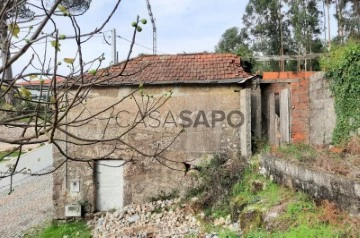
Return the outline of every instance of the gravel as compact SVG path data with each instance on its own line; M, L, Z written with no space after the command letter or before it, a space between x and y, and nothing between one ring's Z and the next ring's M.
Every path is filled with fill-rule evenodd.
M7 195L8 191L0 193L0 238L6 238L19 237L28 229L45 223L51 220L52 216L52 210L53 206L52 201L52 189L53 185L52 180L52 174L38 177L30 177L20 185L14 188L14 191L9 195Z
M201 219L206 215L202 213L194 216L192 209L186 204L180 204L178 200L167 200L163 201L156 201L143 204L132 204L121 209L109 212L95 214L95 218L87 223L92 229L92 234L94 238L104 238L113 237L134 238L163 237L173 238L192 237L218 238L219 236L215 233L208 234L203 232ZM228 229L240 233L239 224L232 224L229 216L226 218L215 219L214 224L216 226Z

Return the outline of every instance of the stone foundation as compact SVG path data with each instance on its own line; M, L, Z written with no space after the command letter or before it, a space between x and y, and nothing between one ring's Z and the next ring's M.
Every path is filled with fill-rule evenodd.
M270 177L270 179L278 183L294 189L304 191L316 199L333 201L338 204L339 208L359 217L360 215L360 181L356 180L316 171L313 169L307 168L302 165L276 158L270 155L262 155L260 159L260 172L264 175Z

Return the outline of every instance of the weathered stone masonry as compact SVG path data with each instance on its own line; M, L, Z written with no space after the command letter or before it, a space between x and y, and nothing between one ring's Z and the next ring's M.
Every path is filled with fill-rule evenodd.
M287 186L294 189L303 191L320 200L325 200L325 199L336 202L340 208L353 214L359 216L360 214L360 183L359 179L352 179L316 171L299 164L281 159L275 158L269 155L263 155L260 160L261 168L260 170L262 174L268 176L277 183Z
M156 128L148 126L157 124L157 120L145 121L148 125L140 124L124 136L124 140L132 144L137 148L146 152L154 151L159 143L163 146L170 142L178 132L183 128L178 125L182 122L178 114L184 110L192 112L191 118L194 122L200 111L204 112L210 126L201 125L187 128L165 152L163 156L171 160L179 162L185 161L194 164L210 158L216 153L225 152L234 157L242 156L247 157L251 155L251 84L234 82L234 77L242 77L228 74L224 71L225 78L229 76L232 81L221 84L221 80L198 83L194 82L183 84L168 81L164 84L152 85L144 85L144 92L149 95L158 98L171 90L173 93L171 97L159 110L158 117L161 126ZM133 161L124 165L124 205L146 201L148 198L158 195L161 191L168 193L178 189L181 194L194 183L191 176L184 174L184 165L180 163L166 163L176 170L172 170L159 163L154 159L145 159L136 154ZM81 204L87 213L96 211L96 188L97 184L96 171L96 162L85 163L70 161L61 165L63 157L55 148L54 155L54 167L62 165L54 174L54 192L53 196L55 213L54 219L65 219L64 210L66 204ZM86 102L87 109L91 112L95 112L127 95L139 86L113 86L93 88ZM110 150L112 145L83 146L81 147L70 144L66 145L62 143L62 149L66 146L69 154L86 160L91 158L95 155L101 155ZM242 125L238 127L231 127L226 119L212 126L211 116L213 111L223 111L227 117L234 110L241 111L244 116ZM91 137L101 136L105 121L95 120L80 129L76 128L67 128L74 134ZM212 60L217 59L211 54L200 55L195 57L206 68L210 66L211 70L209 76L205 76L208 81L213 77L218 78L223 77L218 72L214 72L211 64L207 63L207 56ZM128 110L128 116L132 119L137 112L137 107L132 99L126 99L115 111ZM117 159L122 158L127 160L133 155L128 152L113 154L110 159ZM119 127L112 123L105 134L109 137L118 133ZM70 189L72 181L80 181L80 192L71 194ZM169 110L174 118L174 123L165 123L173 120L168 118ZM226 67L225 60L221 58L221 67ZM234 116L232 119L235 124L240 118ZM229 60L230 64L237 64L237 60ZM195 73L191 72L188 77L197 77ZM170 62L176 63L184 59L180 58ZM185 70L176 66L181 74ZM141 101L141 95L137 93L136 97ZM70 120L76 115L68 115Z

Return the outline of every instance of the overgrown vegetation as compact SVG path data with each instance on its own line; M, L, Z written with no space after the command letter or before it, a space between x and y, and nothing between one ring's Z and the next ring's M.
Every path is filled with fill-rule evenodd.
M230 216L232 222L239 222L243 234L241 237L352 237L357 237L360 231L359 226L359 221L350 217L338 210L335 204L327 201L316 203L307 195L303 193L294 191L274 183L269 180L258 173L258 167L254 165L242 169L241 175L233 176L229 176L223 188L221 181L217 181L211 177L219 179L224 171L229 169L220 161L216 162L220 158L216 157L203 165L201 171L198 175L202 182L198 188L191 191L190 195L197 197L190 200L191 206L194 211L200 213L204 210L205 216L203 219L204 223L204 229L208 232L216 231L220 237L240 237L236 232L230 230L223 226L218 227L214 226L214 220ZM295 148L288 148L285 152L291 153ZM219 191L224 191L222 196L219 196ZM210 188L213 183L214 189Z
M305 162L310 161L315 159L319 154L316 150L309 145L305 144L291 144L284 146L279 146L281 147L277 148L277 152L283 155L283 157L290 157L297 160L301 162Z
M25 234L24 238L62 238L66 237L71 238L75 237L78 238L89 238L91 237L91 233L85 222L81 221L76 221L72 222L64 223L56 222L52 223L52 224L44 229L37 232L33 234Z
M196 197L197 199L195 207L196 210L204 210L207 215L215 213L218 211L222 211L227 208L222 205L229 203L229 200L232 186L242 179L242 173L244 166L244 162L240 159L230 159L227 154L217 154L209 161L205 162L199 166L199 170L197 175L200 181L199 186L192 189L188 192L188 197Z
M336 127L333 133L333 141L338 144L345 144L348 140L350 135L355 132L355 134L360 126L360 50L360 46L359 42L351 41L346 44L337 46L332 48L330 55L322 60L322 65L323 69L326 73L326 77L330 80L330 87L335 99L335 109L337 117L336 123Z
M175 189L169 192L166 192L162 190L159 192L161 193L156 196L150 197L149 200L150 202L159 201L170 200L175 199L179 197L179 190Z
M271 148L271 151L268 151L275 157L301 163L316 170L319 169L328 173L332 173L338 175L345 176L349 178L358 178L360 175L360 163L359 159L360 151L360 139L356 137L353 137L350 142L345 149L338 147L334 147L330 149L320 148L316 149L310 145L302 144L295 144L283 145L277 148Z
M6 161L10 160L9 159L5 159L5 157L17 157L19 155L19 151L13 151L15 152L7 151L0 151L0 163Z

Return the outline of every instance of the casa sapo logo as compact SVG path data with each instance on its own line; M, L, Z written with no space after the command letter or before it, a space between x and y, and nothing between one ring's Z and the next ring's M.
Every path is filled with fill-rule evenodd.
M141 111L139 111L136 113L132 113L126 110L121 110L116 116L116 121L119 127L125 128L133 126L137 124L153 128L170 127L195 128L200 126L208 128L214 128L216 125L216 123L227 123L230 127L235 128L239 128L244 122L244 115L241 111L237 110L233 110L226 113L226 112L220 110L206 111L201 110L193 112L189 110L183 110L178 113L175 113L171 111L166 111L168 112L162 114L158 111L152 111L146 116L143 115Z

